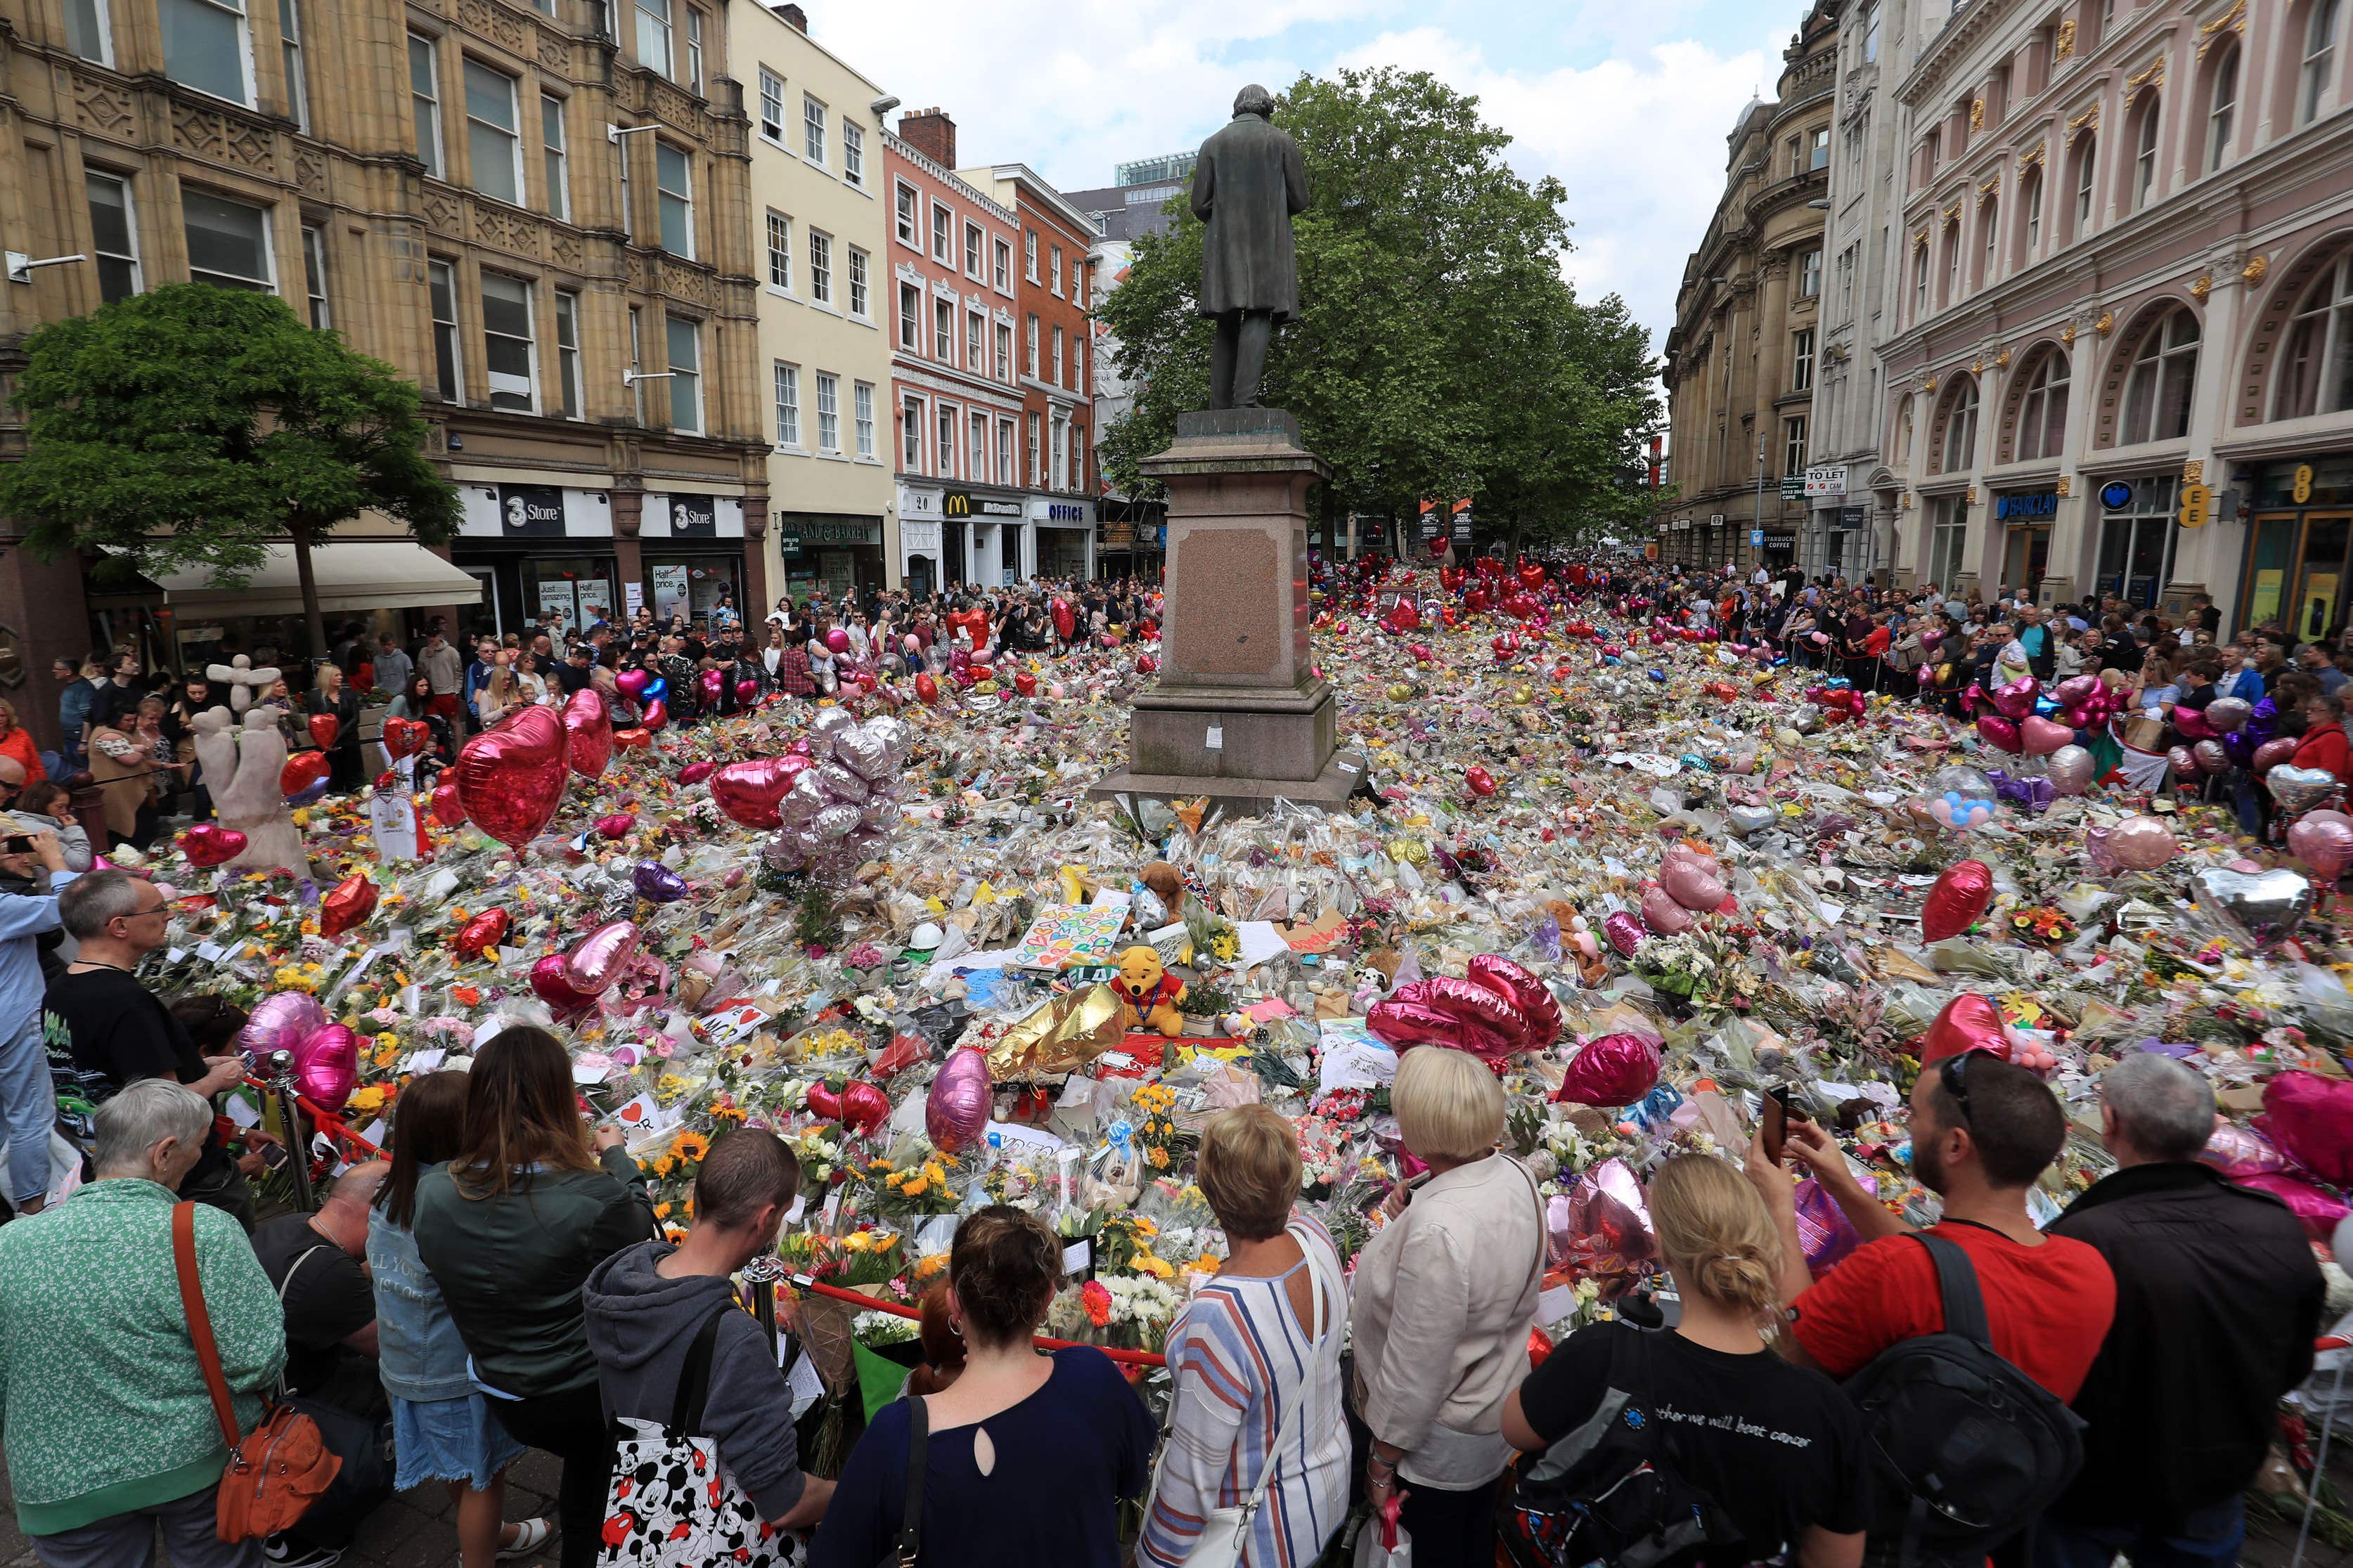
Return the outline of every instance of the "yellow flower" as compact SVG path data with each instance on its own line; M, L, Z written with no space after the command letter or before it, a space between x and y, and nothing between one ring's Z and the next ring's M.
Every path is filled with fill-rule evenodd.
M917 1281L926 1281L937 1277L945 1270L949 1261L949 1254L943 1252L926 1255L916 1261L913 1272Z
M1156 1279L1166 1280L1173 1277L1173 1267L1147 1250L1139 1250L1133 1259L1133 1264L1138 1270Z
M672 1211L672 1205L667 1202L656 1204L654 1210L655 1216L659 1220L664 1220L668 1219Z
M1168 1164L1168 1154L1166 1148L1155 1146L1148 1151L1149 1163L1156 1169L1166 1169Z
M665 1178L671 1174L676 1167L676 1162L672 1156L666 1153L657 1158L653 1163L654 1173L656 1176Z
M670 1148L670 1152L682 1162L698 1163L707 1156L710 1145L708 1140L700 1134L690 1131L681 1132L675 1139Z
M372 1115L381 1110L387 1097L387 1090L384 1085L371 1085L355 1092L347 1102L347 1109L358 1115Z

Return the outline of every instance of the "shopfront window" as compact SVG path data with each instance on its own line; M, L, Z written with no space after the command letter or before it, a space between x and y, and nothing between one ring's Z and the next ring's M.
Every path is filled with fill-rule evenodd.
M691 617L708 615L723 589L740 607L740 559L731 555L657 558L649 553L645 562L651 605L658 621L675 616Z
M524 561L525 610L533 615L562 615L565 626L575 633L601 620L613 620L617 602L615 563L612 557L535 557Z
M2107 511L2103 522L2096 586L2100 593L2112 594L2143 609L2155 607L2170 572L2178 525L2175 516L2177 477L2167 474L2143 477L2130 481L2132 499L2126 507Z

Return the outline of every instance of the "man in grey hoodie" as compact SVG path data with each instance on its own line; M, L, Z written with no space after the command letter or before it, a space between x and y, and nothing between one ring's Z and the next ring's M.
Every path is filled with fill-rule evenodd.
M773 1250L799 1184L797 1162L789 1148L771 1132L747 1127L721 1139L702 1163L693 1190L695 1223L682 1244L647 1241L613 1255L591 1273L585 1289L587 1337L598 1366L603 1403L608 1416L666 1423L670 1417L692 1342L713 1313L723 1313L712 1350L702 1433L715 1442L721 1462L771 1526L804 1530L818 1522L835 1482L804 1474L797 1462L792 1392L756 1320L732 1305L732 1276L754 1257Z

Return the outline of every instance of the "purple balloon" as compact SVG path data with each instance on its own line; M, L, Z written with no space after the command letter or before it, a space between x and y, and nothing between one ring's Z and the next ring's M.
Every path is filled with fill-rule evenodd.
M637 864L632 874L632 884L638 897L659 903L675 901L685 897L688 891L687 884L678 873L656 861L648 860Z

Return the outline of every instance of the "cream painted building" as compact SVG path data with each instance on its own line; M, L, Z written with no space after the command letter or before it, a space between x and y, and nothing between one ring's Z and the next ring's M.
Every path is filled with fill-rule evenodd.
M798 5L730 5L730 51L750 115L750 203L758 258L758 364L767 437L771 600L786 590L802 599L820 584L834 595L900 584L900 554L892 460L891 350L887 331L882 111L897 101L812 38Z

